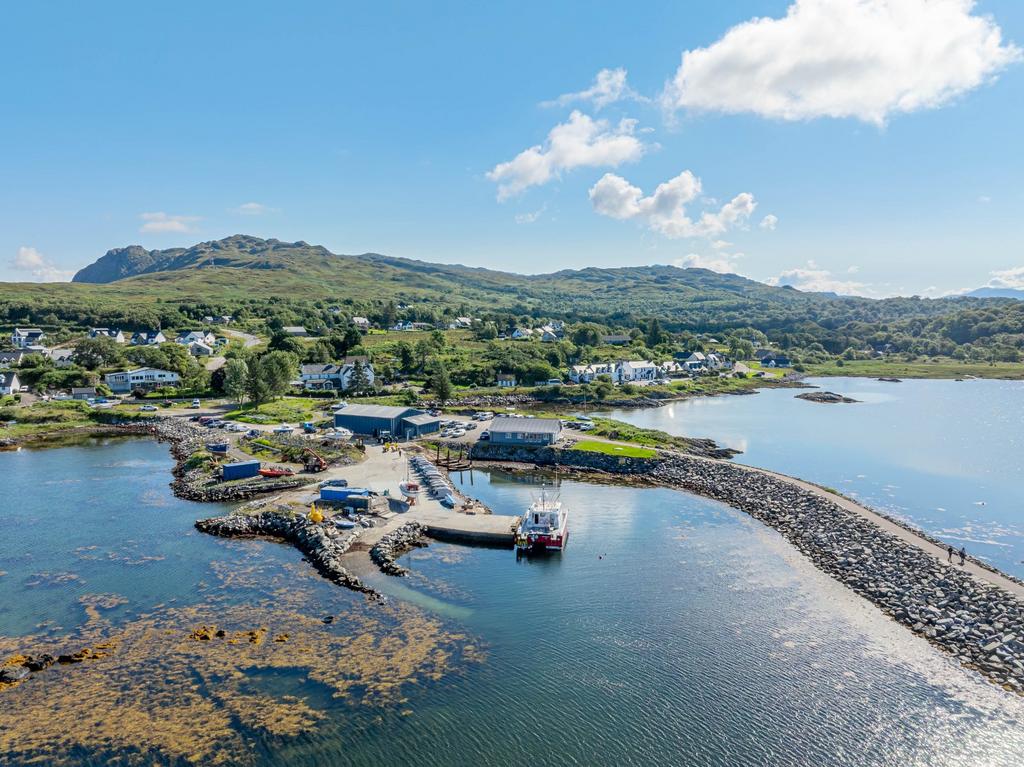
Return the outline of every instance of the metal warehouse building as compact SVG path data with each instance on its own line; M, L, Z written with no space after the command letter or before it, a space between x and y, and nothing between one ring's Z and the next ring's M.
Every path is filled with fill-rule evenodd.
M561 431L561 422L556 419L535 419L504 417L499 417L494 419L489 429L491 443L499 444L526 445L550 445L558 439Z
M398 438L410 439L439 430L439 419L415 408L377 405L352 404L335 413L334 420L335 426L348 429L357 434L378 436L385 431Z

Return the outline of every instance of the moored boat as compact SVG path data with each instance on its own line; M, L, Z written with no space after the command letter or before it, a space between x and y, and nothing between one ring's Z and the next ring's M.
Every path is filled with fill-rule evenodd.
M271 467L269 468L262 468L257 472L262 476L272 478L286 477L295 475L293 470L281 467Z
M557 499L549 499L543 489L541 498L533 502L520 521L516 531L515 544L518 552L541 551L562 551L566 547L568 536L568 528L567 523L568 513Z

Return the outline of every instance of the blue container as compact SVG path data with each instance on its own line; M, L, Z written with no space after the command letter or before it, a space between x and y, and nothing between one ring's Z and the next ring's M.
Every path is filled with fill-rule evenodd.
M320 489L320 499L326 501L330 501L343 502L354 496L367 497L369 492L366 488L329 487L324 487Z
M253 477L257 476L261 465L259 460L254 460L223 465L222 476L223 480L227 481Z

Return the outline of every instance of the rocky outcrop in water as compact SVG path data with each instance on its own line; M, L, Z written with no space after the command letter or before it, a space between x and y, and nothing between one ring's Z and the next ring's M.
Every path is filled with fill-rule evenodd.
M323 576L336 583L358 592L362 592L379 601L384 601L384 597L363 583L342 565L341 559L359 535L360 530L342 531L328 523L314 523L305 517L276 511L267 511L254 514L233 514L196 521L195 527L202 532L223 537L267 537L289 542L297 547Z
M426 546L424 539L426 528L421 524L414 522L408 522L382 537L370 550L370 558L386 575L403 576L409 571L397 564L396 559L412 548Z
M833 392L823 391L814 391L795 395L796 398L818 403L830 404L851 403L857 403L857 400Z

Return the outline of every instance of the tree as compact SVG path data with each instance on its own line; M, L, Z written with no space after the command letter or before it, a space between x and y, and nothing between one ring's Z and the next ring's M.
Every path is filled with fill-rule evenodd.
M436 395L438 403L443 403L451 399L454 393L454 388L450 379L448 372L443 364L438 364L435 369L428 382L429 388Z
M412 347L408 342L400 341L396 347L396 353L400 362L400 366L403 373L409 373L414 372L416 363L416 356Z
M288 352L282 351L272 351L263 355L259 360L257 367L259 376L264 382L268 396L273 397L279 397L286 393L295 374L298 364L295 356Z
M369 388L369 380L366 367L362 361L358 359L354 362L352 372L349 381L348 389L355 393L361 393Z
M645 340L648 347L652 348L657 346L663 342L666 338L658 318L652 318L648 325Z
M596 325L590 324L582 324L573 331L572 338L572 342L577 346L599 346L601 335L600 329Z
M116 364L123 360L122 350L114 340L105 336L99 336L95 338L84 338L77 342L74 348L74 359L76 363L90 370L94 370L98 368Z
M232 359L227 361L224 367L224 392L241 405L243 402L248 389L249 367L244 359Z

